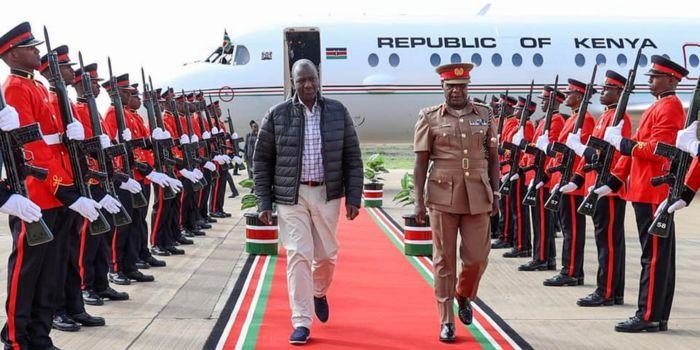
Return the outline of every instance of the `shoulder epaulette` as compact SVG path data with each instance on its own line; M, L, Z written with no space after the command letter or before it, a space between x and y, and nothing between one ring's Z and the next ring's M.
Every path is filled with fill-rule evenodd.
M441 104L437 105L431 106L430 107L426 107L420 110L420 114L424 114L433 112L441 108L442 108L443 105Z

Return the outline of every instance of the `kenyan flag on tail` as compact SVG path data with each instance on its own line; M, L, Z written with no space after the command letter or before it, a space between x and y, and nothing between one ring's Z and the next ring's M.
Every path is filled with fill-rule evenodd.
M326 59L347 59L347 48L343 47L344 48L326 48Z

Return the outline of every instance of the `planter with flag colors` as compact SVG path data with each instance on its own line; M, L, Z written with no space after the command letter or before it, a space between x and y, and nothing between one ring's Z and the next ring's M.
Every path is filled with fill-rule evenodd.
M383 203L383 183L365 183L363 190L363 195L364 203L365 207L382 207Z
M431 256L433 248L432 233L428 216L426 215L424 224L418 224L415 219L415 215L411 214L402 216L404 220L404 254L410 256Z
M279 239L278 226L278 222L276 214L272 214L272 225L266 225L258 219L258 213L245 213L246 225L246 253L254 255L278 255L278 243Z

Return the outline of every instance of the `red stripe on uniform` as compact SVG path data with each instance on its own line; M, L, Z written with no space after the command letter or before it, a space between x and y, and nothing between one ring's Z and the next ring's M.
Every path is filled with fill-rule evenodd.
M612 278L614 271L614 248L613 239L614 229L615 215L614 198L609 197L609 212L608 235L608 272L606 284L606 299L612 298Z
M151 245L154 246L156 245L156 234L159 227L160 219L162 211L163 201L163 191L162 187L158 187L158 206L154 224L153 225L151 236Z
M204 190L203 189L199 191L199 195L197 205L197 211L201 206L201 202L203 195Z
M116 227L115 225L112 241L112 258L113 268L114 272L118 272L119 266L117 262L117 258L116 245L118 232Z
M81 241L80 245L79 258L78 265L79 263L79 269L81 280L81 289L85 289L85 274L84 259L86 240L88 223L88 219L84 219L84 221L80 231Z
M658 256L658 236L654 235L650 235L652 239L652 258L650 266L649 286L648 287L647 302L646 311L644 317L645 321L649 321L651 316L651 311L653 307L653 299L655 283L655 275L656 265ZM656 213L656 205L652 204L652 213Z
M181 230L184 228L183 223L183 211L182 213L184 201L185 191L183 190L180 197L179 219L179 223L178 223L180 231Z
M217 202L219 186L219 181L216 181L214 187L214 191L210 207L212 212L216 212L217 210L216 206ZM220 177L222 176L221 174Z
M13 349L19 350L20 346L16 339L16 327L15 323L16 311L16 303L19 286L19 278L22 268L24 253L24 240L26 233L26 225L24 221L20 221L21 226L17 244L17 259L13 268L11 281L8 292L9 303L7 312L8 320L7 318L8 328L8 337Z
M573 277L574 273L574 269L576 258L576 244L577 232L576 211L576 207L574 197L570 195L570 200L572 227L572 239L570 256L569 277Z

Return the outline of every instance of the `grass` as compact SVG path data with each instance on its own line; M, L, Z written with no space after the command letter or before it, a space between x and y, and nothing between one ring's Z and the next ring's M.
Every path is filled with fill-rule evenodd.
M365 144L361 146L363 162L371 155L375 153L383 154L385 158L385 167L388 169L413 169L415 157L413 151L412 144Z

